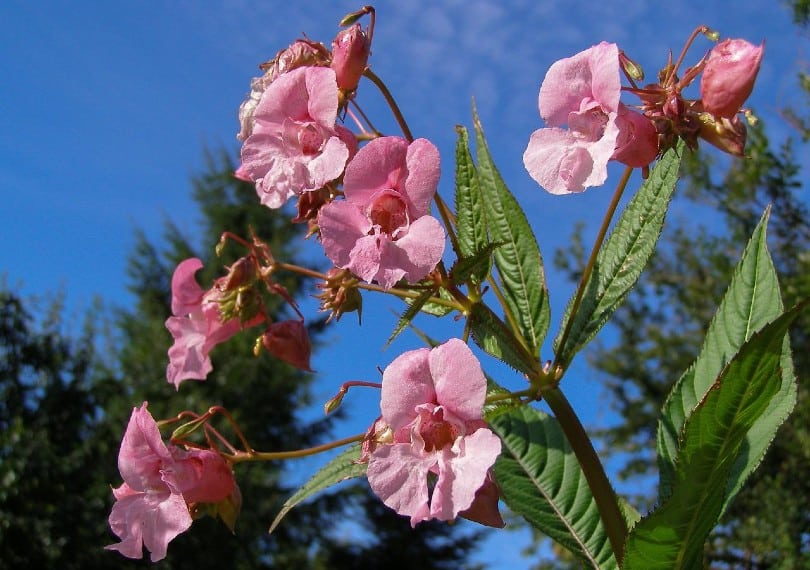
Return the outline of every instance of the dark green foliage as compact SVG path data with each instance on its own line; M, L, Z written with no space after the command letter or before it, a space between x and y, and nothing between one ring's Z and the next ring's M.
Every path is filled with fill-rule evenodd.
M683 172L688 187L679 189L674 212L649 269L614 319L615 341L597 343L598 348L589 354L590 364L599 371L621 419L602 434L606 449L624 459L621 477L637 483L654 474L655 434L661 407L672 384L694 360L709 322L728 285L733 267L765 207L773 205L769 231L769 245L780 281L786 308L810 294L810 214L800 195L799 169L790 141L777 148L771 145L762 126L749 132L748 159L719 164L719 159L708 159L703 148L699 155L685 154ZM805 567L810 561L810 549L805 538L810 530L810 491L805 474L810 467L810 406L806 394L810 368L807 348L810 324L806 314L799 317L791 330L795 369L800 388L796 410L780 430L762 464L740 492L711 539L705 556L722 568ZM562 264L575 278L581 255L574 248ZM638 502L651 507L651 497L639 492ZM718 178L710 172L725 172Z

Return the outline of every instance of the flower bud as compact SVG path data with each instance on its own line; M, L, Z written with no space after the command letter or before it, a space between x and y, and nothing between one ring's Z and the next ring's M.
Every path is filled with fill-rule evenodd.
M730 119L715 117L708 113L702 113L698 116L701 122L701 127L699 133L700 137L718 148L732 155L740 157L744 156L744 152L747 130L743 121L737 115Z
M311 347L306 328L301 320L289 320L270 324L261 338L263 346L270 354L298 368L307 371L312 371L310 365Z
M172 452L176 462L174 468L175 473L185 500L189 503L216 503L228 497L236 485L231 467L220 454L214 451L195 449L184 451L174 448Z
M701 94L704 110L718 117L731 118L739 112L741 107L752 91L763 55L764 45L756 46L742 39L726 39L713 48L706 63L701 82Z
M359 24L354 25L339 32L332 44L332 60L331 67L335 71L338 87L342 90L350 92L355 90L366 67L370 51L370 45L366 35Z
M634 168L641 168L649 165L656 157L658 153L658 134L652 122L646 116L628 109L625 105L620 104L616 122L619 129L619 133L612 159Z

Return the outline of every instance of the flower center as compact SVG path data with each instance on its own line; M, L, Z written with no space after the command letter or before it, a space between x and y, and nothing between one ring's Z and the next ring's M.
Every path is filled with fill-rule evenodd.
M328 136L320 126L312 122L301 122L290 119L285 119L283 126L282 139L286 148L299 150L301 154L308 156L312 156L320 153Z
M603 136L608 120L607 114L599 107L595 107L590 109L579 112L573 112L569 114L568 119L569 129L587 141L592 142L599 140Z
M422 417L422 421L419 427L419 434L425 444L425 451L430 451L439 450L451 446L459 436L459 430L454 424L444 419L444 411L440 406Z
M373 198L369 208L368 213L371 223L379 227L381 232L388 234L394 238L399 237L399 230L407 227L409 222L408 218L407 207L404 202L394 190L385 190Z

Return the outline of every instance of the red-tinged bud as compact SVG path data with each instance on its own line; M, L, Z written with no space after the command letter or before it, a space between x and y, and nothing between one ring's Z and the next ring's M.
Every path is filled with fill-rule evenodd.
M332 44L332 60L331 67L336 72L337 84L340 89L349 92L355 90L366 67L370 51L370 45L366 35L359 24L354 25L339 32Z
M256 278L256 265L253 258L247 256L239 259L228 268L228 274L222 279L218 281L218 286L222 292L235 290L241 287L252 285Z
M176 460L174 470L183 496L188 503L216 503L223 500L229 496L236 485L232 470L229 464L219 453L209 450L192 449L188 451L179 451L174 453Z
M658 134L654 125L646 116L628 109L625 105L620 104L616 122L619 129L619 133L612 159L634 168L642 168L649 165L655 159L659 152L658 143Z
M746 139L747 130L744 122L736 115L732 119L716 117L708 113L701 113L699 117L701 124L699 135L702 139L722 150L732 155L740 157L744 156L744 152Z
M300 369L307 371L312 371L310 365L311 347L306 328L303 322L299 320L289 320L270 324L262 336L262 344L267 351L274 356Z
M764 44L756 46L742 39L726 39L712 49L703 72L701 83L701 95L704 110L718 117L731 118L737 114L752 91L760 66L764 49Z

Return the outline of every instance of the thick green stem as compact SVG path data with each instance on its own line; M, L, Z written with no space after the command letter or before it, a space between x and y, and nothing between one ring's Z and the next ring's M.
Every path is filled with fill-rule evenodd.
M582 424L565 396L558 387L543 391L543 397L553 412L576 456L597 505L598 510L617 562L621 563L628 532L627 525L618 502L617 496L609 480L602 464Z

